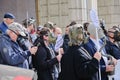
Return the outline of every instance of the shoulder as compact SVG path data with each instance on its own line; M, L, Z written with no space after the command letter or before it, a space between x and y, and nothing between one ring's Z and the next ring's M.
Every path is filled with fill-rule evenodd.
M6 23L2 22L0 23L0 27L5 26L5 24Z
M5 34L1 34L0 37L0 42L5 44L6 42L10 42L11 40L9 36Z

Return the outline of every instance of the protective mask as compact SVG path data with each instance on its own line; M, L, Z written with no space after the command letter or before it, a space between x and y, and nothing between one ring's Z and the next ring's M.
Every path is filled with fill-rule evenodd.
M51 43L55 44L56 40L56 37L51 33L50 32L48 36L49 38L49 43Z
M75 45L79 45L84 41L83 32L83 27L78 25L77 23L76 25L70 26L69 31L69 37L70 39L69 46Z
M98 38L100 39L106 36L104 34L102 28L99 27L97 30L98 30Z

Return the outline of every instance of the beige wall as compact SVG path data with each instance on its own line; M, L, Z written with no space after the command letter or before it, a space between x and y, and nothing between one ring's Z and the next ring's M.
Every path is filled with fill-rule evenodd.
M63 28L72 21L74 20L81 24L87 21L91 22L90 17L90 11L92 8L96 8L94 9L98 10L99 19L104 19L106 24L107 28L112 26L115 25L119 25L120 23L120 19L119 21L120 15L120 0L9 0L11 1L5 0L0 0L0 21L1 23L4 13L9 12L13 13L16 17L16 21L20 22L24 19L27 18L27 11L29 17L36 17L35 2L35 1L39 1L37 2L38 6L38 10L37 10L39 22L38 23L43 25L45 23L49 21L56 23L58 26Z
M98 6L99 18L103 18L105 21L107 28L112 27L114 25L119 25L120 23L120 0L98 0Z
M93 8L97 9L97 0L39 0L39 16L40 14L39 18L40 20L39 19L39 24L43 24L42 25L47 22L50 21L55 23L60 27L64 28L67 25L72 21L75 20L77 22L82 24L83 23L87 21L90 21L89 13L92 7Z
M120 15L120 0L39 0L40 3L39 8L40 6L39 11L40 18L39 16L40 22L38 23L42 24L47 23L45 22L50 21L55 22L58 26L63 27L64 27L72 21L74 20L81 24L87 21L91 22L90 15L90 10L93 8L97 10L98 11L98 15L99 19L104 19L106 24L107 28L113 26L113 25L117 25L120 24L120 19L119 21Z

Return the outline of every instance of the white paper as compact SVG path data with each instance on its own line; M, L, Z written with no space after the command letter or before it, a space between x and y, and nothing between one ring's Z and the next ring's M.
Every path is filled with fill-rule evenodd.
M99 27L99 21L97 11L94 9L93 8L90 12L90 17L92 21L93 24L97 27Z

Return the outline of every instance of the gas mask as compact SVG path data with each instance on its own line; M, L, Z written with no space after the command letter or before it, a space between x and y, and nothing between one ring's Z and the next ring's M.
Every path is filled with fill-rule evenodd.
M108 35L109 37L114 39L116 41L120 41L120 31L118 27L118 29L116 28L110 28L112 29L108 30L109 33L113 33L115 35L112 37Z
M100 39L104 37L105 37L105 33L104 35L102 28L100 27L97 28L98 34L98 38Z
M114 34L114 40L116 41L120 41L120 31L115 31Z
M49 43L51 43L55 44L57 38L50 32L48 36L49 38Z
M106 37L105 36L101 27L97 27L93 24L90 24L88 27L88 31L90 34L91 35L95 37L96 39L98 35L98 37L99 39L104 38L102 37ZM96 30L97 30L97 31L96 32Z
M85 40L84 36L84 32L83 27L79 24L75 24L77 25L70 26L69 29L69 35L68 33L70 41L69 42L69 46L75 45L79 45L84 42L84 38Z

